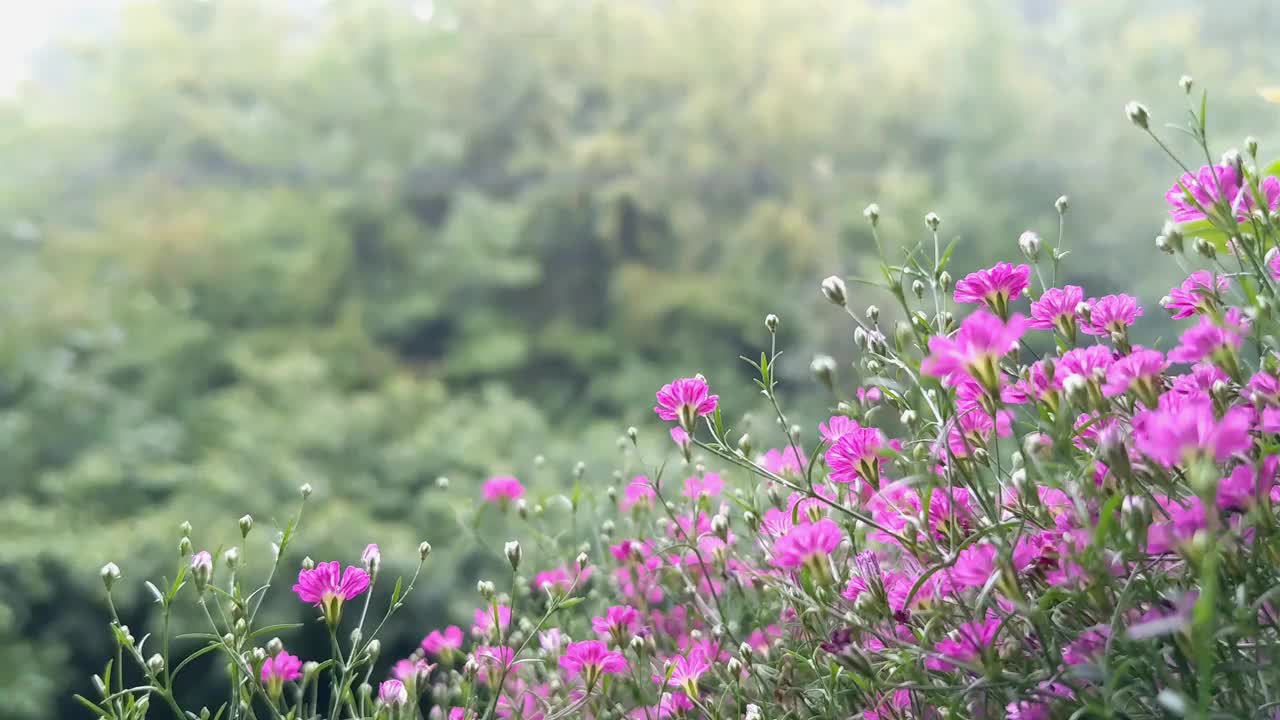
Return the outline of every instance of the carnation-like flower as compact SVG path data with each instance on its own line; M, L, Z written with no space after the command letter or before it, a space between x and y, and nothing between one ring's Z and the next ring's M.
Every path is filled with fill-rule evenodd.
M1157 409L1144 411L1136 415L1133 421L1136 446L1142 453L1168 467L1183 464L1191 465L1200 457L1220 463L1224 462L1236 453L1247 451L1253 443L1249 434L1251 422L1249 410L1242 407L1230 408L1220 419L1215 414L1212 401L1206 398L1187 401L1179 404L1171 403Z
M993 267L972 273L957 282L955 287L954 298L957 303L983 303L993 312L1002 317L1008 316L1008 303L1017 298L1025 291L1029 284L1030 267L1026 265L1013 265L1000 261Z
M702 496L715 497L723 490L724 484L719 474L711 472L696 474L686 479L682 493L684 497L696 499Z
M706 416L715 411L718 403L718 396L709 394L709 387L705 379L700 375L690 378L680 378L664 386L656 393L657 403L654 410L662 420L679 422L681 427L688 432L692 432L697 418Z
M1173 550L1192 539L1197 531L1204 529L1208 525L1205 509L1200 499L1193 496L1180 501L1163 496L1154 496L1158 509L1147 531L1147 551L1152 554L1161 554Z
M625 658L620 652L610 651L604 642L596 640L569 643L559 661L561 667L567 671L569 679L582 675L587 688L591 688L602 675L625 673L628 666Z
M364 593L369 588L369 574L362 569L349 565L343 573L339 561L318 563L312 570L300 570L297 583L291 588L303 602L311 603L322 609L326 621L331 626L336 626L341 617L342 604Z
M993 545L987 544L976 544L968 547L959 553L949 575L952 585L957 589L980 587L986 584L996 569L997 548Z
M681 689L690 698L698 698L698 683L701 677L711 669L711 661L706 652L695 647L685 655L676 656L671 659L670 675L669 679L664 675L653 675L654 681L660 685L664 684Z
M487 606L474 610L474 623L472 632L482 636L488 635L494 628L494 610ZM498 626L502 630L506 630L509 626L511 619L511 608L506 605L496 605L496 611Z
M1102 388L1104 396L1111 397L1122 395L1132 390L1151 408L1155 405L1159 387L1159 380L1168 364L1163 354L1158 351L1135 346L1131 353L1117 360L1107 369L1106 380Z
M271 698L275 699L279 697L282 691L283 683L295 680L301 677L302 663L299 658L282 650L264 661L260 671L260 680L266 688Z
M1219 200L1225 201L1238 221L1244 221L1257 205L1250 187L1241 177L1235 165L1224 164L1216 166L1203 166L1196 174L1184 173L1166 195L1174 222L1183 223L1206 219L1205 211L1211 211ZM1274 177L1266 177L1259 185L1269 210L1276 210L1280 202L1280 180Z
M482 487L483 498L486 502L497 503L505 505L510 502L522 498L526 490L517 478L510 476L498 476L486 480Z
M1061 288L1049 288L1035 301L1031 302L1029 327L1037 329L1056 330L1068 338L1074 338L1077 320L1076 311L1077 307L1084 299L1083 288L1073 285L1066 285Z
M961 624L948 638L938 642L935 648L942 657L931 657L926 660L926 665L929 669L944 670L956 667L956 663L974 663L980 660L983 653L994 645L1001 623L998 618L990 617L984 621Z
M1168 353L1168 359L1174 362L1194 363L1207 358L1214 358L1218 353L1237 349L1243 344L1244 338L1248 333L1248 326L1237 308L1230 308L1220 324L1209 316L1201 316L1196 324L1181 335L1179 345Z
M393 679L382 682L379 687L378 696L378 702L387 707L398 708L404 706L408 701L408 693L404 684L400 680Z
M1089 322L1082 327L1084 332L1091 335L1107 337L1114 333L1123 333L1143 314L1143 310L1134 297L1126 294L1114 294L1090 301Z
M620 645L629 639L634 633L640 629L639 612L631 606L612 606L607 609L605 616L595 616L592 621L592 628L603 638L611 637Z
M427 676L437 667L421 657L401 659L393 665L392 674L394 678L406 683L417 682L418 678Z
M828 555L836 549L843 538L843 534L838 524L829 518L822 518L817 523L796 525L784 536L777 539L773 546L773 565L785 569L795 569L803 566L818 567L822 565Z
M473 657L484 673L479 677L492 687L496 687L502 674L510 671L515 659L515 651L510 647L503 645L497 646L482 646L475 649Z
M826 451L825 458L830 469L832 481L840 483L854 483L860 478L866 481L873 489L879 487L880 467L883 461L879 453L884 444L884 437L880 430L872 427L861 427L854 422L853 427L845 429Z
M462 630L457 626L449 626L442 631L433 629L421 642L422 649L429 654L438 657L447 657L462 647L464 636Z
M1015 314L1006 321L980 310L965 319L953 337L934 336L929 339L930 354L922 363L922 372L935 377L946 378L949 384L955 385L964 377L971 378L989 392L996 393L999 389L998 361L1015 346L1025 332L1026 322L1023 316Z
M1172 313L1172 319L1182 319L1198 313L1205 313L1220 305L1220 296L1230 288L1230 279L1222 275L1216 276L1206 269L1191 273L1178 287L1171 289L1163 306Z

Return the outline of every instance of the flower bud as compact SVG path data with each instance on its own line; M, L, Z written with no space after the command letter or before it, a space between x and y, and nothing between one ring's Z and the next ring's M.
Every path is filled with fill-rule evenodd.
M642 636L636 635L631 637L629 644L629 649L636 654L640 654L645 648L645 640Z
M151 674L155 675L163 671L164 667L164 658L158 653L152 655L146 662L147 668Z
M301 568L304 570L311 570L315 568L315 563L313 559L309 556L305 556L301 562Z
M301 495L304 500L310 497L313 491L312 487L309 483L305 483L299 487L299 491Z
M1174 251L1166 236L1162 235L1157 235L1155 239L1155 246L1161 253L1172 255Z
M518 571L522 555L521 547L518 541L513 540L506 543L504 547L504 553L513 571Z
M1178 84L1184 92L1184 93L1189 94L1193 86L1193 78L1189 75L1185 74L1180 77Z
M726 664L726 671L732 676L736 676L742 673L742 662L736 657L731 657Z
M846 286L844 281L840 277L832 275L822 281L821 286L822 293L831 303L842 307L846 306Z
M1076 304L1075 309L1075 313L1080 320L1086 325L1090 325L1092 321L1091 314L1091 306L1086 302L1083 301Z
M376 574L380 567L381 555L378 545L374 544L368 544L362 553L361 558L362 564L367 573L371 574Z
M580 479L584 476L586 468L585 462L580 460L575 465L573 472L575 479Z
M728 517L722 514L717 514L712 518L710 527L711 532L722 540L726 540L728 535L729 527L729 521Z
M256 646L248 655L253 664L259 665L264 662L267 657L265 649Z
M584 552L580 552L576 559L576 564L579 570L585 569L588 563L589 559L587 554L584 550Z
M900 422L904 425L910 426L910 425L914 424L917 419L917 415L915 411L911 410L905 410L900 416Z
M100 569L100 575L107 590L110 591L113 585L120 579L121 575L119 568L114 562L108 562Z
M277 637L273 637L266 645L266 650L269 655L273 657L283 651L283 642Z
M188 521L184 521L178 526L182 537L189 537L192 532L192 524Z
M193 552L193 547L189 537L184 536L180 539L179 546L179 557L185 557Z
M864 209L863 214L872 227L875 227L878 223L880 215L880 209L877 203L871 203Z
M192 557L190 568L192 577L197 591L203 592L212 578L213 572L213 563L211 555L208 551L200 551Z
M1193 246L1196 252L1206 259L1213 259L1216 255L1216 248L1209 241L1202 237L1196 237L1193 241Z
M738 438L737 445L738 449L745 455L749 455L753 447L750 435L748 433L744 433Z
M1149 113L1146 107L1135 101L1131 101L1125 105L1125 112L1130 121L1137 127L1145 130L1149 128Z
M224 552L223 559L228 568L234 571L238 567L240 560L240 552L238 547L232 547Z
M921 280L917 279L912 282L911 289L913 293L918 299L922 299L925 291L925 285Z
M1060 195L1057 199L1054 204L1055 209L1060 216L1064 214L1069 207L1069 197L1066 195Z
M420 559L425 561L432 551L432 547L430 543L426 541L424 541L419 544L419 551Z
M1252 136L1247 136L1244 141L1244 145L1246 150L1250 156L1256 158L1258 151L1258 139Z
M836 369L836 362L831 356L823 354L814 355L810 368L815 378L829 389L834 389L834 376Z
M371 662L376 662L377 657L380 655L381 648L380 641L376 638L372 638L365 647L365 653Z
M1231 167L1240 172L1243 167L1243 159L1239 150L1232 148L1224 152L1221 157L1221 164Z
M244 539L253 527L253 519L249 514L245 514L238 521L239 528L243 539Z
M776 332L779 324L779 317L775 314L769 313L765 318L765 325L767 330L771 333Z
M437 489L444 490L448 489L450 484L449 478L445 476L438 476L435 480L435 484Z
M935 212L930 212L925 215L925 223L927 228L931 231L936 232L940 225L940 218Z
M484 580L477 581L477 593L486 600L492 600L496 593L496 589L494 583Z
M1063 379L1062 384L1064 392L1070 401L1078 407L1083 407L1087 401L1088 385L1088 381L1082 376L1078 374L1072 374Z
M949 272L943 270L938 277L938 283L939 287L944 293L949 292L952 284L952 277Z
M1030 262L1034 263L1038 261L1042 245L1040 237L1033 231L1028 230L1022 233L1018 240L1018 246L1022 253Z

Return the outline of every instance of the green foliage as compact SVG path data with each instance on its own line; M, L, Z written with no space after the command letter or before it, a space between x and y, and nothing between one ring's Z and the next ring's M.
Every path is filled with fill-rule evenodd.
M653 390L677 373L746 378L733 356L758 345L764 313L778 312L792 357L776 370L784 381L804 376L811 352L849 344L825 328L799 327L825 274L876 276L862 205L874 199L903 218L939 211L967 266L1001 254L1027 226L1055 233L1054 197L1072 194L1073 253L1107 252L1117 262L1087 266L1086 288L1161 293L1170 277L1132 271L1159 225L1158 195L1173 181L1158 155L1135 157L1119 107L1185 69L1214 78L1216 116L1231 124L1258 105L1252 89L1275 78L1274 14L1265 0L1212 8L1187 0L1136 12L1099 0L1048 8L1037 2L598 2L470 0L438 0L428 21L390 0L312 4L163 0L128 4L111 26L42 54L33 81L0 110L0 411L0 661L0 704L0 717L43 718L52 699L83 685L106 639L84 624L100 614L95 567L114 559L133 583L160 570L146 565L176 543L179 520L207 529L230 508L268 520L304 481L329 497L309 528L347 559L373 535L408 558L422 535L439 548L421 622L437 621L480 569L448 545L461 526L433 489L440 474L467 488L489 473L511 470L553 488L581 458L598 485L617 430L651 406ZM141 623L149 613L141 587L121 612ZM235 528L224 527L209 542L235 542ZM405 624L397 642L411 643L419 629ZM855 291L851 306L883 301Z

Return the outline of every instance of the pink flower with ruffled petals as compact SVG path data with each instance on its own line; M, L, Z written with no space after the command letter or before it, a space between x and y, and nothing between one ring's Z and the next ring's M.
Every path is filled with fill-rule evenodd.
M504 503L522 498L526 490L517 478L510 476L499 476L491 478L484 483L482 489L483 498L486 502L495 503Z
M937 670L946 670L956 667L956 663L975 663L980 659L983 652L993 647L1001 622L998 618L990 617L983 622L975 622L962 624L947 638L937 643L935 649L943 656L926 658L926 668Z
M1257 204L1248 183L1243 181L1236 167L1230 163L1216 166L1203 166L1196 174L1184 173L1166 194L1172 218L1177 224L1206 219L1205 211L1211 211L1219 199L1225 201L1238 221L1244 222ZM1274 177L1265 177L1259 185L1269 210L1276 210L1280 202L1280 180Z
M718 396L709 394L709 387L705 379L700 374L692 378L680 378L662 387L656 394L658 404L653 408L661 419L667 421L677 421L687 431L691 431L697 418L706 416L715 411L718 403Z
M1140 347L1134 347L1131 353L1115 361L1107 370L1106 381L1102 387L1104 396L1113 397L1125 394L1132 388L1136 389L1141 397L1153 398L1157 391L1160 377L1169 364L1161 352Z
M462 646L464 638L462 630L457 626L448 626L444 631L436 630L431 631L421 642L421 646L424 651L437 657L449 652L459 650Z
M637 610L630 606L612 606L607 609L605 616L595 616L592 621L592 627L603 638L613 637L621 643L641 629L639 614Z
M590 640L570 643L559 660L560 666L567 671L569 679L582 675L587 686L591 688L599 677L608 674L620 674L627 671L628 665L624 656L616 651L610 651L604 641Z
M831 480L840 483L854 483L860 478L870 484L872 488L878 487L881 465L883 461L879 454L886 442L880 430L873 427L862 427L853 421L853 426L844 430L828 449L825 454L825 459L831 470Z
M471 632L480 635L486 635L494 629L494 610L490 607L484 607L474 610L474 624ZM509 626L511 619L511 607L504 605L496 605L496 612L499 629L504 630Z
M843 534L838 524L829 518L822 518L817 523L796 525L784 536L777 539L773 547L773 565L785 569L794 569L828 555L836 549L843 538Z
M312 570L300 570L297 582L292 589L302 601L316 605L324 611L326 621L335 626L340 618L342 603L358 596L366 591L370 583L369 575L362 569L349 565L343 573L339 561L318 563Z
M1166 553L1191 540L1196 532L1207 527L1207 520L1204 506L1199 498L1193 496L1181 501L1158 495L1154 497L1157 510L1147 530L1147 551L1152 554Z
M997 549L994 545L986 544L975 544L966 548L959 553L949 573L949 577L953 586L958 589L981 587L986 584L996 569Z
M1172 319L1182 319L1198 313L1204 313L1219 305L1220 295L1230 288L1230 279L1222 275L1216 276L1208 270L1195 271L1186 278L1180 286L1170 290L1166 300L1163 304L1166 309L1172 312Z
M684 497L696 499L704 495L711 497L718 496L723 489L724 484L718 473L708 472L701 475L694 475L686 479L682 493Z
M657 494L647 476L640 475L633 478L624 489L623 496L619 501L619 508L624 511L629 511L638 505L648 508L652 506Z
M957 303L983 303L991 310L1002 317L1007 315L1009 301L1017 299L1029 285L1030 266L1024 265L1013 265L1000 261L993 267L972 273L957 282L955 287L954 298Z
M420 658L415 659L411 658L406 658L398 661L393 665L392 672L393 677L404 682L416 681L417 677L426 677L435 669L436 665L428 662L424 659Z
M408 701L408 691L400 680L392 679L382 682L379 687L378 698L379 703L387 707L398 708L404 706Z
M1071 336L1071 330L1076 324L1076 308L1084 299L1082 287L1066 284L1063 288L1048 288L1038 300L1032 302L1030 306L1031 318L1028 323L1029 327L1037 329L1058 329L1065 335Z
M1241 314L1237 308L1230 308L1219 325L1211 316L1201 316L1198 322L1182 334L1179 346L1171 350L1168 355L1169 360L1175 362L1193 363L1211 357L1222 349L1238 349L1243 343L1249 329Z
M934 336L929 339L930 354L922 363L922 372L928 375L947 379L948 383L955 386L963 377L969 377L993 393L999 389L998 361L1013 348L1025 332L1026 322L1023 316L1015 314L1006 322L989 313L979 310L965 319L953 337Z
M671 674L669 680L663 675L654 674L653 681L660 685L664 684L682 689L686 695L694 698L698 697L698 684L701 677L711 669L711 662L705 651L697 648L689 651L687 655L683 655L672 658Z
M1219 463L1225 462L1234 454L1247 451L1252 445L1250 434L1251 419L1249 409L1242 407L1230 408L1220 419L1216 416L1212 401L1206 398L1188 400L1179 404L1170 403L1154 410L1146 410L1135 415L1133 422L1136 447L1142 453L1168 467L1184 463L1193 464L1197 458L1207 458Z
M846 416L840 415L830 417L828 421L819 423L819 431L821 436L829 443L835 443L842 435L853 430L861 428L861 425L855 420Z
M780 475L788 474L797 475L801 474L806 461L797 448L787 447L782 449L772 448L765 452L759 462L762 467L772 473Z
M1134 297L1126 294L1115 294L1090 301L1089 323L1081 327L1085 333L1097 336L1109 336L1113 333L1123 333L1143 314L1143 310Z
M484 672L480 677L492 686L496 686L503 672L509 672L514 663L515 651L509 646L482 646L475 649L473 655L477 663Z
M267 658L263 663L260 670L260 680L267 689L270 696L275 699L280 695L284 682L296 680L301 677L302 663L299 658L282 650L275 655Z

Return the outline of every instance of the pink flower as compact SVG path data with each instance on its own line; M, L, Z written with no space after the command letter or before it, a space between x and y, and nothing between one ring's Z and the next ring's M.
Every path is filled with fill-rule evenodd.
M326 621L332 626L336 626L341 616L342 603L363 594L369 588L369 575L362 569L350 565L340 574L340 564L336 561L319 563L313 570L300 570L297 583L291 588L303 602L312 603L323 610Z
M773 547L773 565L785 569L793 569L812 562L833 552L842 540L843 534L836 522L828 518L824 518L815 523L796 525L784 536L776 540Z
M939 641L935 648L943 657L931 657L926 660L926 668L937 670L945 670L956 667L956 663L973 663L979 660L983 652L993 646L1001 623L998 618L990 617L983 622L966 623L958 627L949 638Z
M1056 329L1069 336L1076 323L1076 308L1084 300L1083 289L1074 285L1067 285L1062 288L1048 288L1039 299L1030 304L1031 319L1028 324L1030 328L1051 330Z
M1183 319L1197 313L1203 313L1218 305L1220 295L1228 290L1230 283L1229 277L1215 276L1209 270L1194 271L1179 287L1171 289L1166 300L1163 304L1166 309L1172 312L1172 319Z
M688 478L685 482L682 496L689 498L696 499L703 495L714 497L720 494L723 488L723 482L717 473L708 472L701 475L695 475Z
M1181 502L1162 496L1154 496L1159 510L1147 530L1147 551L1152 554L1166 553L1184 543L1190 541L1196 532L1207 527L1205 509L1200 499L1193 496Z
M680 378L662 387L656 394L658 404L653 408L661 419L667 421L678 421L686 431L692 431L697 418L706 416L715 411L718 403L718 396L709 394L709 388L705 379L700 374L692 378Z
M670 429L670 436L673 442L683 451L687 449L690 443L690 438L687 432L681 427L675 426Z
M1111 626L1104 624L1100 624L1084 630L1078 638L1067 645L1063 651L1063 662L1067 665L1077 665L1094 662L1104 654L1107 642L1111 632Z
M934 336L929 339L930 354L922 363L922 372L931 376L945 378L954 386L961 378L969 377L993 393L999 386L998 362L1002 356L1010 351L1024 334L1026 322L1023 316L1015 314L1006 322L989 313L980 310L966 318L954 337Z
M631 606L612 606L607 609L605 616L595 616L592 621L592 628L602 637L607 638L611 636L621 644L640 628L638 611Z
M1243 182L1235 166L1228 164L1216 166L1204 166L1195 174L1185 173L1165 195L1170 206L1172 219L1179 224L1207 218L1204 211L1211 211L1219 199L1225 201L1238 221L1244 221L1256 206L1252 192L1247 182ZM1270 210L1275 210L1280 202L1280 179L1268 177L1262 180L1260 188Z
M994 312L1002 317L1007 315L1009 301L1018 298L1029 285L1030 266L1024 265L1016 266L1000 261L993 267L972 273L957 282L955 287L954 298L957 303L983 303Z
M408 692L401 680L391 679L382 682L379 687L378 697L378 701L382 704L389 707L400 707L404 705L408 702Z
M477 608L474 613L474 625L472 629L474 634L485 635L491 632L494 626L494 611L489 607ZM496 609L499 628L504 630L509 626L511 619L511 610L509 606L497 604Z
M482 489L483 498L486 502L495 503L505 503L522 498L526 490L517 478L510 476L499 476L491 478L484 483Z
M1162 353L1140 347L1134 347L1131 353L1114 362L1107 370L1106 381L1102 388L1104 396L1113 397L1125 394L1137 383L1140 397L1144 395L1148 398L1155 397L1159 384L1159 378L1168 365Z
M283 683L295 680L301 677L302 663L298 657L291 655L281 650L276 655L265 660L260 670L260 679L272 698L278 698L282 690Z
M422 649L427 653L438 657L460 649L464 639L462 630L457 626L449 626L442 632L438 630L432 630L421 642Z
M975 587L983 587L997 570L996 562L997 549L994 545L986 544L977 544L969 546L959 553L949 575L953 586L959 589Z
M610 651L604 642L595 640L570 643L559 661L561 667L567 671L569 679L583 674L586 685L590 688L602 674L619 674L626 672L628 665L623 655L615 651Z
M1256 504L1261 497L1270 493L1274 481L1273 477L1266 478L1265 487L1259 488L1258 478L1254 468L1250 465L1242 464L1233 469L1229 475L1221 479L1217 492L1217 504L1219 508L1226 510L1244 511Z
M1269 272L1273 279L1280 279L1280 254L1274 254L1267 262Z
M574 575L567 567L563 566L537 573L533 580L532 587L537 590L544 591L549 588L564 592L568 592L573 585ZM590 568L584 568L581 580L584 580L590 573Z
M759 463L763 467L768 471L778 475L788 474L798 475L802 473L806 460L796 450L789 446L787 448L781 449L772 448L765 452Z
M1088 380L1095 380L1101 382L1106 377L1106 372L1114 361L1112 351L1104 345L1094 345L1084 348L1075 348L1064 353L1058 361L1055 373L1055 385L1061 388L1062 380L1073 375L1079 375Z
M419 676L426 677L435 669L436 665L428 662L424 659L420 658L415 659L410 658L397 661L394 665L392 671L392 676L396 679L406 682L415 682Z
M1051 704L1054 699L1061 698L1071 698L1073 694L1071 688L1063 684L1046 681L1042 683L1035 693L1031 698L1009 703L1006 707L1006 720L1051 720Z
M1246 386L1251 393L1251 397L1255 399L1259 397L1269 403L1275 403L1280 401L1280 379L1265 371L1259 371L1252 376ZM1280 253L1275 256L1280 259Z
M1248 334L1248 326L1237 308L1231 308L1227 312L1221 325L1216 322L1209 316L1201 316L1197 324L1182 333L1179 346L1171 350L1168 355L1169 360L1175 362L1193 363L1212 356L1222 349L1237 349L1243 344L1244 336Z
M369 544L362 553L361 558L362 564L366 572L372 573L376 571L380 564L381 556L379 546L375 544Z
M1134 297L1126 294L1106 295L1099 299L1090 301L1089 323L1081 328L1085 333L1097 336L1108 336L1113 333L1123 333L1143 314L1143 310Z
M840 483L854 483L860 477L875 488L879 485L880 467L883 461L879 453L885 442L881 431L872 427L862 427L853 421L853 426L844 430L828 449L825 454L825 459L831 470L831 480Z
M501 646L482 646L475 649L473 655L477 663L484 671L483 679L492 686L497 686L499 676L505 671L509 672L514 662L515 654L514 650L506 645Z
M666 679L665 675L654 675L653 680L661 686L664 682L670 686L680 688L687 695L692 698L698 698L698 683L701 677L711 669L711 662L705 651L695 648L686 655L674 657L671 661L671 673L670 678Z
M819 431L824 440L830 443L835 443L842 435L853 430L861 428L861 425L855 420L846 416L840 415L830 417L828 421L824 423L819 423Z
M203 550L194 554L190 564L191 574L198 590L203 592L207 584L211 580L213 573L213 563L211 554L207 551Z
M455 706L450 709L448 713L447 720L468 720L468 711L464 708Z
M619 502L620 510L629 511L638 505L651 508L656 495L648 476L640 475L633 478L624 489L623 497Z
M1218 463L1224 462L1236 453L1247 451L1251 446L1249 410L1242 407L1230 408L1220 420L1215 414L1212 401L1207 399L1190 400L1179 405L1161 403L1161 408L1141 412L1134 417L1134 437L1137 449L1149 457L1168 467L1183 463L1192 464L1197 457L1207 457Z

